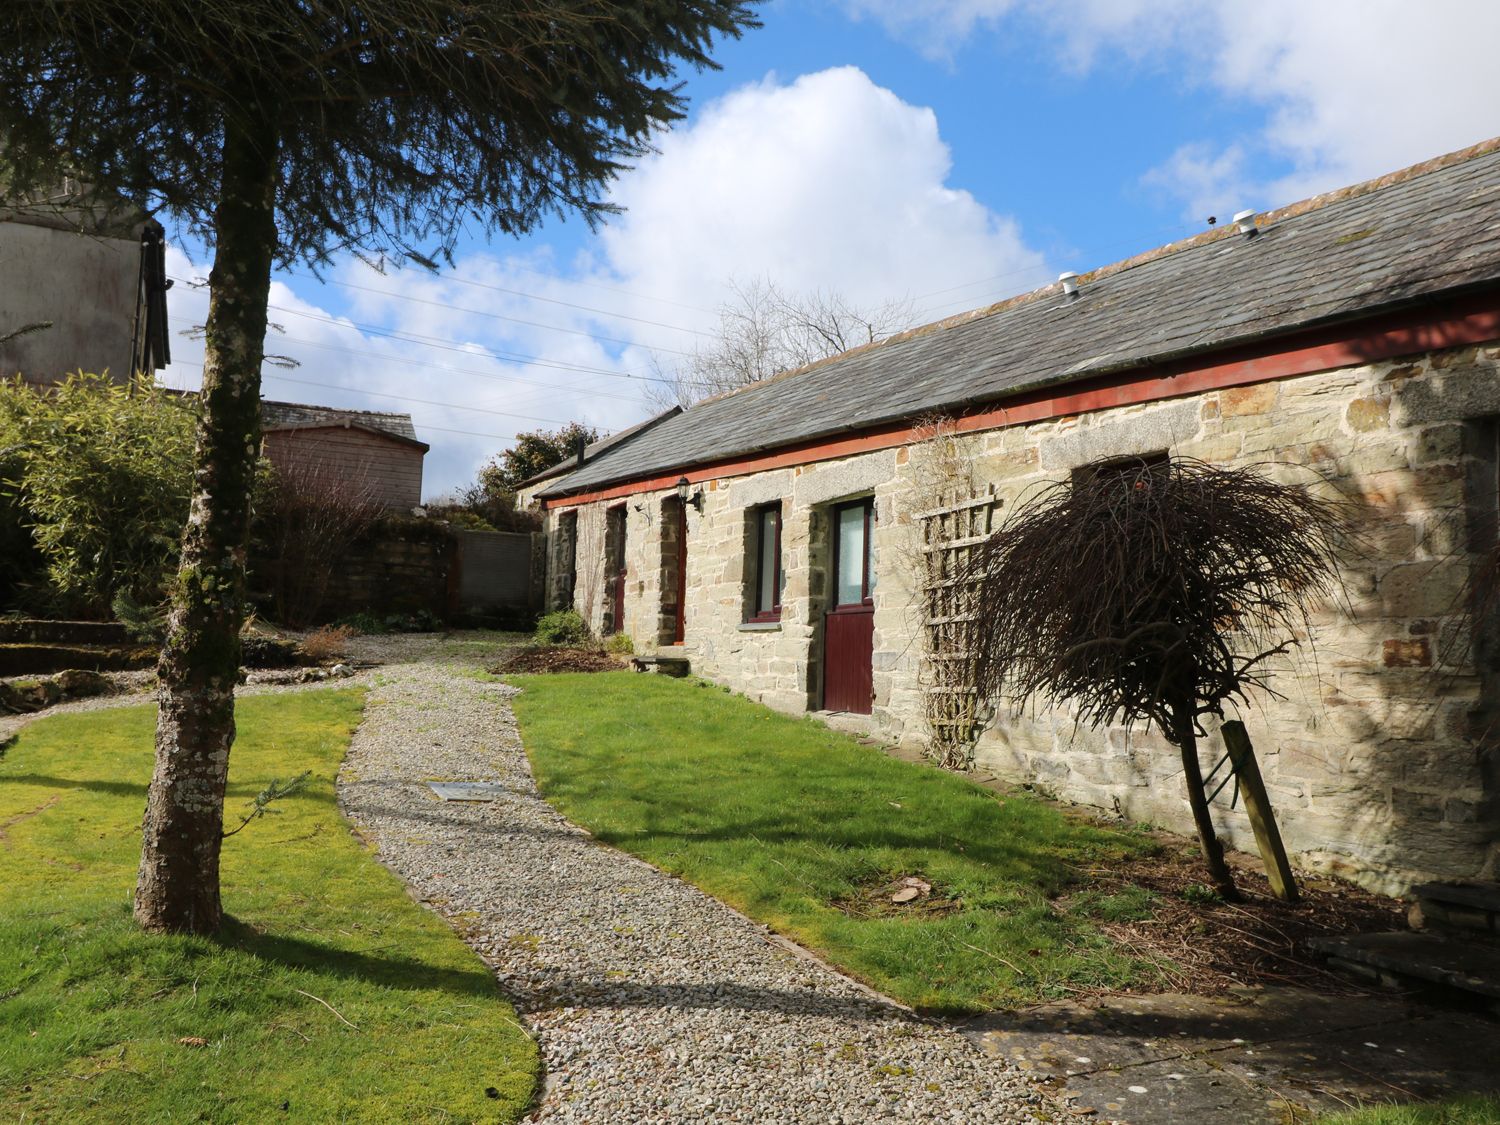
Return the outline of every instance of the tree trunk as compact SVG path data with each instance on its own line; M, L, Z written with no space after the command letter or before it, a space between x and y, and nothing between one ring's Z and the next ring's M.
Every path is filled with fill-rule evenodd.
M1196 736L1190 708L1179 706L1174 711L1176 734L1183 764L1188 800L1198 834L1202 854L1211 879L1221 896L1227 901L1240 901L1240 896L1224 857L1212 820L1199 760Z
M192 499L160 662L155 766L143 823L143 848L134 908L137 922L150 931L212 933L220 926L219 862L229 753L234 737L234 693L239 671L239 632L245 617L245 565L252 489L260 439L259 389L272 261L275 249L276 133L267 121L228 120L225 127L222 182L215 222L215 250Z

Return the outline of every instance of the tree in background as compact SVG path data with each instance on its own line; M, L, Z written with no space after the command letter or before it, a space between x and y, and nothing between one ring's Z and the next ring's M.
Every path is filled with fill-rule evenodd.
M1081 725L1152 723L1181 754L1189 803L1210 876L1225 899L1237 893L1211 819L1197 747L1206 717L1223 718L1226 704L1247 702L1253 690L1270 692L1271 663L1310 635L1309 611L1339 588L1338 554L1352 536L1351 514L1344 502L1322 499L1301 485L1278 482L1254 470L1226 469L1175 458L1162 464L1136 460L1091 466L1022 500L974 557L974 605L982 607L969 641L976 652L974 687L983 699L1007 699L1019 707L1032 700L1071 705Z
M575 456L580 445L586 446L600 440L598 429L572 422L554 431L540 430L518 434L512 447L504 451L480 470L476 485L489 495L513 494L532 476Z
M54 601L74 615L106 615L118 594L146 604L162 601L189 502L195 418L191 400L162 391L145 378L124 386L106 377L77 373L41 395L18 379L0 385L0 442L9 471L2 486L9 500L6 541L29 537L31 546L45 564L47 585Z
M661 379L647 394L662 409L675 404L685 406L867 344L878 342L912 325L916 315L910 301L890 301L874 309L862 309L838 294L819 291L795 295L786 294L773 282L759 280L746 285L732 284L733 297L719 309L719 326L710 344L697 346L691 355L673 366L656 363Z
M0 6L0 124L14 188L29 191L70 172L169 217L214 247L195 477L159 672L157 762L148 798L134 915L147 929L209 933L220 927L219 858L245 595L245 558L259 438L260 379L272 263L325 262L337 251L386 252L424 262L450 257L466 221L510 235L532 230L547 214L577 211L593 224L611 211L603 190L628 159L647 151L653 133L683 115L677 66L711 66L711 40L754 25L751 0L519 0L507 4L433 0L183 2L179 0L73 0Z

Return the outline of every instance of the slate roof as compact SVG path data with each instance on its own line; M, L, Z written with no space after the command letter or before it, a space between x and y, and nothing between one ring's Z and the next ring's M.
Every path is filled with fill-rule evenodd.
M585 446L583 463L587 464L605 452L632 439L641 433L659 423L682 412L682 406L674 405L668 409L631 426L606 436ZM577 461L573 455L565 460L538 472L523 480L520 486L525 488L551 478L561 476L573 470Z
M426 444L418 441L410 414L333 408L307 404L261 400L263 430L277 430L334 427L353 427L377 432L428 448Z
M892 338L695 405L549 487L541 496L562 495L914 417L936 409L963 410L1029 390L1126 370L1500 284L1500 137L1480 145L1370 182L1304 201L1261 217L1256 235L1239 235L1231 224L1083 276L1077 297L1065 297L1058 285Z

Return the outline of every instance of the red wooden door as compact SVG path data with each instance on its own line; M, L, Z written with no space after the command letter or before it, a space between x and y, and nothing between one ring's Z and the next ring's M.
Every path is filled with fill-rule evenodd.
M825 617L825 660L823 709L868 714L872 711L873 601L874 575L872 537L874 514L872 499L839 506L833 511L834 567L831 605Z

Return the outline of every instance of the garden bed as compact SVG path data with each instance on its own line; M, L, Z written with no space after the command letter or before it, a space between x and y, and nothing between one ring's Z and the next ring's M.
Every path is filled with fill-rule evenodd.
M488 670L495 675L580 672L585 673L619 671L622 666L621 660L615 656L597 649L539 645L518 648L507 654L500 662Z

